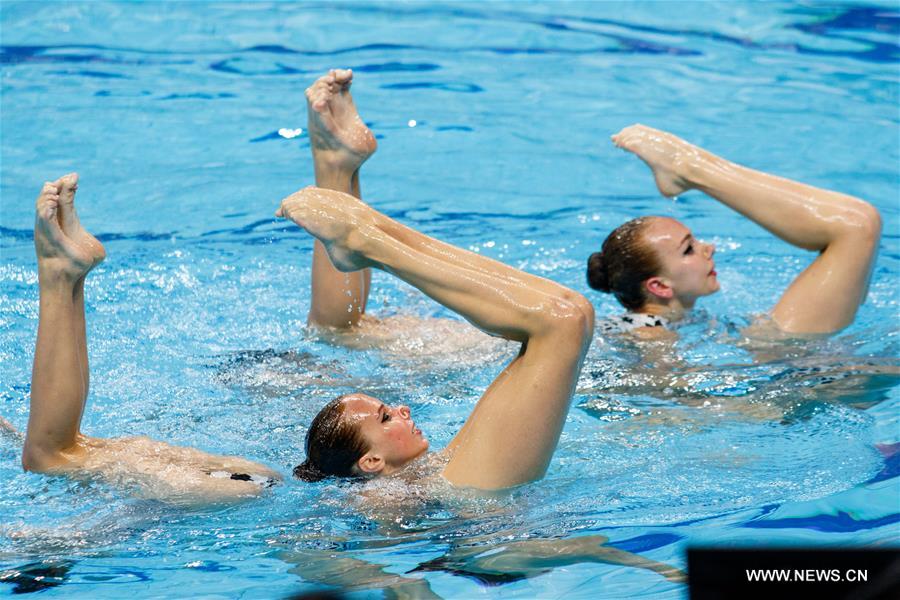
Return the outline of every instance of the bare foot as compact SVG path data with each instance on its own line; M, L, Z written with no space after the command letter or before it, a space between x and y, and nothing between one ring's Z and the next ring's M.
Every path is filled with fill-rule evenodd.
M309 186L283 199L275 216L290 219L323 243L334 266L339 270L349 272L372 266L372 262L363 255L361 249L367 235L378 235L382 233L375 227L376 212L352 195L337 191Z
M64 230L61 224L62 216L60 208L61 202L61 186L56 182L45 182L36 202L36 213L34 235L35 246L40 271L63 275L72 280L82 277L106 256L101 244L87 232L83 234L90 236L96 246L86 244L83 238L79 244ZM74 189L66 191L74 196Z
M626 128L611 137L616 146L632 152L650 167L653 172L657 186L661 194L668 197L677 196L691 187L684 173L690 162L698 157L700 149L671 134L638 124Z
M106 255L104 247L97 239L83 228L78 217L74 202L78 183L78 173L71 173L58 179L55 183L59 189L59 223L64 233L79 247L92 256L94 265L98 264L104 260Z
M371 131L360 118L350 93L350 88L352 81L352 70L338 70L330 71L310 86L305 93L308 104L308 128L313 154L317 163L343 169L354 172L376 151L377 143Z

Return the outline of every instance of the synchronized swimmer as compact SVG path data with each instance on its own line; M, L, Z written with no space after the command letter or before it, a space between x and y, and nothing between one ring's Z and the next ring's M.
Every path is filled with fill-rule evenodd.
M659 191L670 198L696 188L744 216L791 245L820 253L789 285L766 319L759 319L749 328L754 335L833 333L849 325L866 296L880 240L881 218L874 206L851 196L821 189L737 165L665 132L634 124L611 137L616 146L635 154L652 169ZM589 256L587 274L590 287L614 295L628 313L602 320L598 325L602 333L627 332L646 339L672 336L667 325L682 318L698 299L720 290L713 259L714 245L697 240L686 226L668 217L638 217L616 228L603 242L601 251Z
M309 123L318 188L307 188L285 198L276 214L295 222L315 237L310 321L313 325L347 327L345 271L356 275L349 277L360 316L363 312L371 268L381 269L404 280L490 334L521 343L521 351L488 388L462 428L435 463L441 475L454 485L490 490L513 487L543 477L557 444L593 330L593 306L581 295L561 285L439 241L404 226L367 206L351 193L359 194L359 168L375 148L374 138L358 116L350 92L351 71L332 71L308 89ZM102 245L79 225L74 203L78 177L74 174L46 183L37 200L35 234L39 273L40 307L29 422L23 452L23 466L29 471L80 476L97 476L107 480L138 483L141 494L176 501L220 501L255 495L281 476L264 465L235 457L214 455L145 438L94 439L79 431L89 382L84 309L84 280L90 270L106 256ZM345 395L329 403L313 421L307 437L307 460L294 471L301 478L390 475L423 458L429 446L406 406L389 406L364 393ZM359 321L351 315L350 328Z
M520 351L489 386L447 448L432 454L407 405L391 406L360 391L331 400L310 423L305 443L306 459L294 469L295 477L312 482L327 477L367 478L397 474L407 478L441 478L454 486L499 491L542 478L559 441L595 324L594 308L586 298L572 289L427 236L376 211L361 200L359 169L377 148L376 140L359 116L350 93L352 72L334 69L306 90L316 183L283 199L275 215L292 221L314 237L309 325L334 331L357 331L375 318L364 314L374 268L407 282L488 334L520 344ZM38 264L40 307L31 392L31 407L21 462L27 471L96 478L133 487L136 493L173 502L216 502L256 496L282 479L282 474L264 465L234 456L219 456L142 437L104 439L86 436L79 430L90 385L84 307L84 281L90 270L105 258L104 246L81 226L75 209L76 173L45 184L37 200L34 236ZM642 126L632 126L612 137L616 145L637 155L652 168L660 192L671 197L691 188L701 190L790 243L821 254L795 279L771 312L771 321L782 334L831 333L850 324L866 293L880 234L880 216L871 205L852 197L807 186L730 163L672 135ZM628 332L648 338L670 335L667 326L693 307L697 299L720 289L713 262L714 246L698 241L684 225L666 217L641 217L616 228L587 263L590 287L614 294L630 313L598 322L603 333Z

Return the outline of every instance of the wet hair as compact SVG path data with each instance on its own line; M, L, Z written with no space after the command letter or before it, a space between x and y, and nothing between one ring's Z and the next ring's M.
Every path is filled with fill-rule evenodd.
M628 310L641 310L648 299L642 284L647 280L660 274L662 266L657 254L642 235L645 229L655 217L640 217L624 223L610 233L602 244L601 251L589 255L587 267L587 279L590 287L605 293L613 293L619 302Z
M343 400L348 396L344 395L336 398L324 406L313 420L307 433L305 442L306 460L293 469L293 476L308 482L315 482L330 476L343 477L352 477L357 476L353 469L359 459L370 449L368 444L364 439L357 424L343 418L344 406Z

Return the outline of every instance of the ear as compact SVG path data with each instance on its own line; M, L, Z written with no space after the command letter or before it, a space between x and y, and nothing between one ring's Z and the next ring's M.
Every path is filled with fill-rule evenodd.
M376 475L383 471L385 464L384 460L381 456L368 451L358 460L357 465L359 469L363 474L370 475Z
M659 298L666 299L670 299L674 297L674 290L663 277L651 277L643 283L648 293Z

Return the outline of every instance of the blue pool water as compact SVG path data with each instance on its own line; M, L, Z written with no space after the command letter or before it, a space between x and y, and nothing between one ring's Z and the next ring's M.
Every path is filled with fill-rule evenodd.
M364 198L389 215L432 235L585 291L584 261L611 228L640 213L674 215L715 245L723 294L706 301L656 368L642 364L640 348L622 341L595 339L557 454L545 479L504 496L398 509L386 523L353 507L344 486L289 482L258 501L235 507L187 511L136 499L102 484L75 483L21 472L16 442L0 440L0 573L40 561L66 572L63 584L42 592L95 598L128 596L276 597L318 589L295 572L298 552L319 549L381 565L400 575L466 541L484 544L599 534L621 549L682 568L689 545L896 545L900 539L899 466L875 447L900 441L897 382L897 370L900 239L898 80L900 19L895 4L700 2L656 3L64 3L2 2L2 15L2 260L0 264L0 413L22 429L27 421L31 361L37 322L37 280L31 240L33 200L43 181L77 169L82 222L105 243L109 258L88 277L86 298L93 387L82 429L96 436L142 435L267 462L286 474L301 458L306 426L325 400L360 386L388 401L408 403L436 449L446 444L513 348L480 339L456 342L436 325L397 337L386 349L334 347L305 331L311 242L303 232L271 217L280 198L313 180L306 135L286 138L278 130L306 128L302 89L329 67L353 67L356 102L381 144L361 174ZM741 163L868 199L883 212L884 234L869 296L853 326L829 339L752 350L740 343L739 326L765 310L812 256L778 241L697 192L673 202L659 198L644 165L610 146L608 135L635 121L665 128ZM645 570L585 562L495 587L443 571L414 572L444 597L534 598L686 597L686 588ZM376 274L370 308L378 315L453 316L388 275ZM619 310L608 297L588 292L600 315Z

